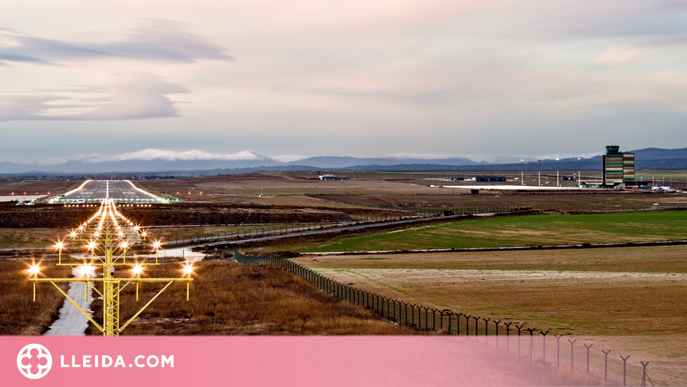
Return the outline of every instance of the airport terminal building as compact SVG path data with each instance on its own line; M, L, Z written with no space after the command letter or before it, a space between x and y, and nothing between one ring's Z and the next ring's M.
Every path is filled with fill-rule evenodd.
M606 153L603 157L603 181L605 186L616 186L621 184L632 185L636 185L635 176L635 153L624 153L619 151L619 145L610 145L606 147Z

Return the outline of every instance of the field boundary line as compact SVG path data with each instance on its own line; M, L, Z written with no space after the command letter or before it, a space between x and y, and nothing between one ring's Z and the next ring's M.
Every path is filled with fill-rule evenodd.
M667 241L635 242L617 243L591 244L584 243L582 244L551 245L541 246L516 246L494 247L468 248L430 249L396 250L392 250L337 252L302 252L301 255L316 256L360 255L381 254L407 254L430 253L461 252L487 252L517 250L547 250L570 249L610 248L629 247L663 246L678 245L687 245L687 240L669 240Z

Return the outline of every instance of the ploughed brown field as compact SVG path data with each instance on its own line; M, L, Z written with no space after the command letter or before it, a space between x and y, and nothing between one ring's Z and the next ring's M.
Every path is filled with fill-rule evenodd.
M365 208L369 206L391 206L400 209L411 207L441 209L468 207L532 207L536 210L567 211L584 211L651 208L654 203L665 205L687 205L687 196L676 194L644 193L629 191L621 192L605 190L587 193L530 192L504 192L496 194L487 190L478 195L469 195L467 190L428 187L432 184L450 184L441 176L424 174L421 178L410 179L404 175L400 178L390 174L386 180L383 173L361 174L354 178L351 174L342 175L348 179L337 181L319 181L316 174L255 173L242 175L228 175L193 178L146 180L137 180L133 182L145 189L191 201L203 201L242 204L258 204L342 208ZM316 199L305 194L322 195ZM259 197L262 188L263 198Z

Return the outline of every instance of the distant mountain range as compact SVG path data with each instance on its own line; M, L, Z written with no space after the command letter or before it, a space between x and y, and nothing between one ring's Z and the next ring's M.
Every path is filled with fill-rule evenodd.
M450 166L483 165L489 163L485 162L475 162L466 158L425 159L413 158L401 158L397 157L379 158L364 158L348 157L326 156L317 156L290 162L287 165L295 165L319 168L347 168L359 166L389 166L405 164L428 164Z
M253 168L277 167L289 170L298 170L303 167L319 169L336 169L367 165L390 166L402 164L422 164L429 163L446 166L467 165L480 165L485 164L464 158L428 159L406 158L391 157L387 158L367 158L318 156L285 163L253 152L244 152L228 155L219 155L196 151L184 152L180 153L153 149L146 150L114 156L107 156L95 155L53 164L31 164L15 163L4 161L0 162L0 174L89 174L112 173L146 173L172 171L183 172L217 170L243 170Z
M543 170L576 170L580 168L584 170L601 170L602 156L581 159L567 158L556 161L550 159L520 163L498 163L476 162L466 158L454 158L432 159L391 157L381 158L367 158L324 156L312 157L290 162L283 162L252 152L243 152L227 155L218 155L198 151L176 152L149 149L113 156L92 155L73 160L50 164L31 164L15 163L4 161L0 162L0 174L9 175L89 175L97 176L158 175L172 175L179 176L248 173L259 170L268 171L486 171L498 171ZM687 169L687 148L673 149L646 148L634 151L636 155L636 169Z

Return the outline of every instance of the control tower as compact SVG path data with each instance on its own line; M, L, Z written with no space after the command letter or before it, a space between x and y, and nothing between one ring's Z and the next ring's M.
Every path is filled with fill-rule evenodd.
M617 145L608 145L606 148L606 153L603 157L603 181L605 186L616 186L622 184L631 185L635 185L635 153L624 153L619 151L620 147Z

